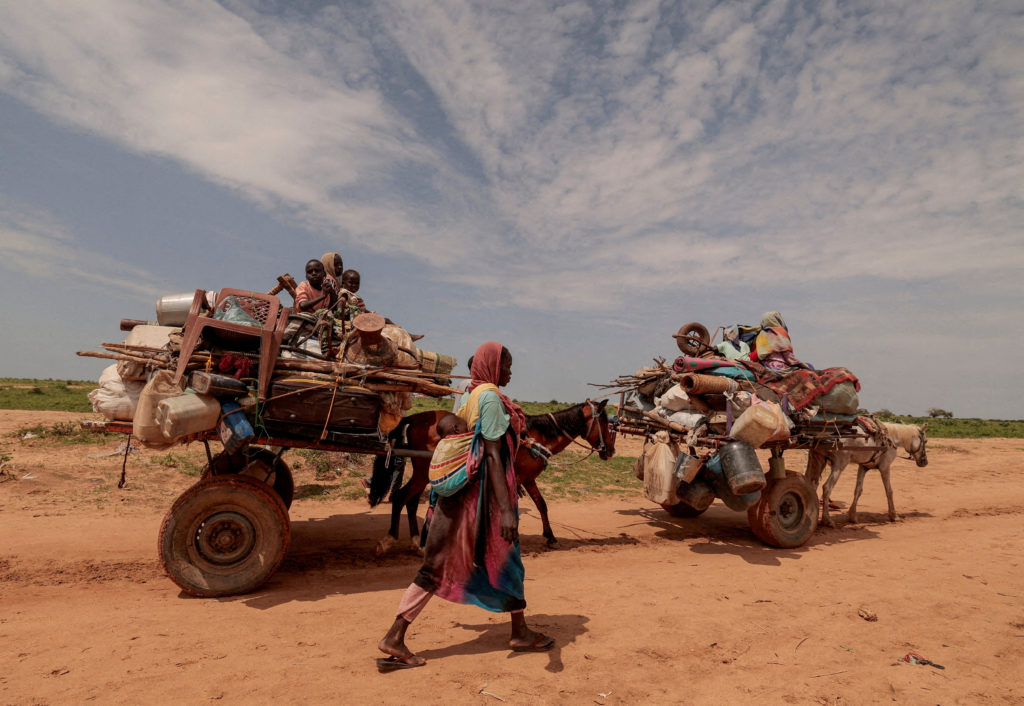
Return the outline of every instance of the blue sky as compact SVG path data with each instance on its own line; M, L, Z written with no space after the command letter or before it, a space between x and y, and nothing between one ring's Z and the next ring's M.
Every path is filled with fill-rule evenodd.
M482 340L502 340L515 354L511 394L522 399L577 401L601 383L676 351L671 333L693 319L710 327L757 322L764 310L779 309L790 326L797 356L817 367L846 366L861 378L863 406L916 414L937 406L961 416L1020 418L1023 387L1012 368L1024 346L1024 12L1008 3L933 0L878 2L345 2L0 0L0 376L96 378L103 364L73 354L119 338L119 318L154 318L157 297L204 288L269 289L284 271L300 277L306 260L336 249L361 273L367 304L424 337L421 346L465 359Z

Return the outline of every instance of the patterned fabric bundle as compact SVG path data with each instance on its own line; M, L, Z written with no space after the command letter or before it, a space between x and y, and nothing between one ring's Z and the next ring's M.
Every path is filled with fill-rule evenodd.
M780 379L772 380L764 380L763 383L778 394L787 396L788 402L795 411L801 411L817 399L831 391L838 384L844 382L852 382L856 390L860 391L860 384L856 376L847 369L842 367L835 367L819 371L807 370L796 370L788 373Z
M461 490L469 481L467 466L476 432L467 432L462 434L452 435L444 438L439 442L434 451L429 468L428 476L431 487L431 491L442 497L449 497Z

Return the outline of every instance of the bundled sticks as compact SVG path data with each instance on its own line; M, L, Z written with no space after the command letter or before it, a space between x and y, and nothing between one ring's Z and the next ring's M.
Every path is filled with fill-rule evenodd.
M375 391L405 391L437 396L457 394L461 391L438 383L437 379L448 380L452 375L404 369L368 366L359 364L324 360L293 358L277 358L274 368L275 372L302 372L328 376L339 383L349 381ZM177 365L177 358L169 350L117 343L103 343L104 352L90 351L80 351L76 354L80 356L141 363L151 368L174 369ZM221 354L208 351L196 351L189 357L189 367L194 368L218 365ZM258 355L233 353L232 355L245 355L258 362Z

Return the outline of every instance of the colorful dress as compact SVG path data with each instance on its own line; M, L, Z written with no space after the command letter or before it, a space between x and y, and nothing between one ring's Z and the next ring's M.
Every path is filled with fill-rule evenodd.
M490 479L484 463L483 440L500 441L507 493L514 512L518 513L515 473L513 463L516 440L495 385L487 383L476 386L459 413L474 432L474 442L468 466L471 479L463 490L453 496L438 498L430 520L424 551L424 562L413 582L421 588L452 602L476 605L494 612L505 612L525 609L524 574L519 542L505 541L500 532L501 508L489 486Z

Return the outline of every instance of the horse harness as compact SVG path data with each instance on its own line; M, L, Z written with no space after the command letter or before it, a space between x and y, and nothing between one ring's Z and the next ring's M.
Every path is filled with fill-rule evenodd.
M552 413L546 413L561 436L567 439L572 444L588 449L587 455L575 461L562 464L555 464L550 461L552 451L539 442L530 439L524 435L522 440L527 444L531 454L543 460L545 465L570 466L585 461L596 451L601 455L606 451L607 447L599 421L599 414L596 404L589 398L586 402L591 412L591 417L583 435L584 439L590 436L596 422L599 440L598 446L580 443L576 438L566 432L560 425Z

